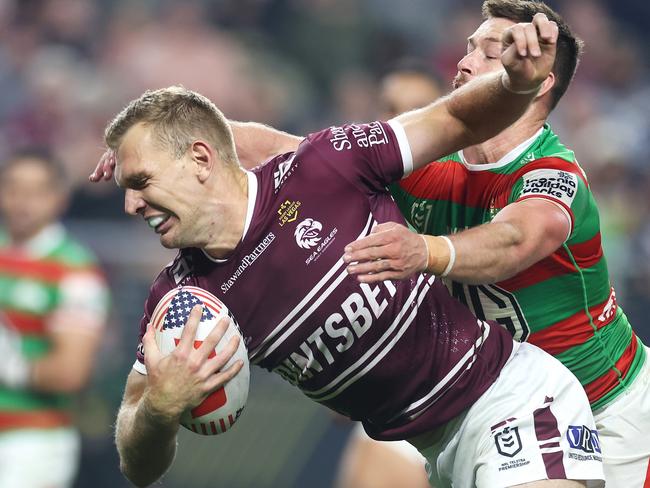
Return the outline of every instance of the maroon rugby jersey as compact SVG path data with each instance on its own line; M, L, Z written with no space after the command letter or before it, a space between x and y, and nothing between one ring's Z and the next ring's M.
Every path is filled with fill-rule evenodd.
M211 291L227 305L238 321L248 349L251 362L276 373L300 388L305 395L355 420L361 420L371 437L384 440L404 439L431 430L466 410L494 381L512 351L512 339L503 328L478 321L465 306L450 296L445 286L431 275L422 274L407 280L368 285L347 274L342 258L344 245L368 234L375 223L404 221L385 186L401 177L412 168L410 149L402 127L395 123L376 123L335 127L310 135L294 153L281 155L248 173L249 196L247 217L243 239L226 260L215 261L198 249L182 249L174 262L163 270L151 288L140 330L140 340L155 306L170 289L180 285L195 285ZM140 346L135 369L144 373L142 350Z

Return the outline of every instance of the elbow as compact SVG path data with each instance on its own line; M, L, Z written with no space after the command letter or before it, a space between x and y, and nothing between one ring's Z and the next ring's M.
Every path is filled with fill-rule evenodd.
M121 461L120 464L120 470L125 478L126 478L134 485L139 488L143 488L148 486L156 482L158 479L153 477L144 475L132 469L129 469L128 465Z

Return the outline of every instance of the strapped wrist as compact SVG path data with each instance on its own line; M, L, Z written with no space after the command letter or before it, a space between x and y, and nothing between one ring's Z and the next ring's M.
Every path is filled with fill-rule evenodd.
M526 95L537 92L541 89L541 83L533 89L525 90L516 90L511 87L510 83L510 79L507 72L503 72L501 78L501 82L503 87L508 91L514 94L521 95Z
M427 261L425 271L441 277L447 276L451 271L455 263L456 255L455 247L449 238L445 236L437 236L421 235L425 243L427 252Z

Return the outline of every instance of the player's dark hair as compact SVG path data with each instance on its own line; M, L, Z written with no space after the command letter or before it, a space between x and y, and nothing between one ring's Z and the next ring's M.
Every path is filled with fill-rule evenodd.
M482 10L483 18L504 18L516 22L531 22L536 13L544 13L549 19L557 24L559 31L555 62L552 70L555 76L555 83L551 91L551 110L555 107L568 88L575 73L584 44L582 40L575 36L568 25L561 16L542 1L526 0L487 0L483 3Z
M7 158L0 162L0 181L4 176L5 172L11 168L25 164L31 164L36 163L40 165L48 171L50 175L53 184L63 188L68 186L68 176L64 166L48 149L37 147L33 147L20 150L13 153Z

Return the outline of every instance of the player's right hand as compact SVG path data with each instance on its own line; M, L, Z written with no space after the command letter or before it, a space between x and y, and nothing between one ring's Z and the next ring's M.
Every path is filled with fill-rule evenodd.
M553 67L555 59L558 30L557 24L547 18L545 14L539 13L534 16L532 23L518 23L505 30L502 36L502 44L503 48L501 60L507 74L507 81L504 77L504 83L511 91L524 93L534 91L547 78Z
M196 407L211 393L224 385L237 374L244 364L239 360L225 370L221 370L236 352L239 340L239 336L233 336L225 348L216 356L208 358L228 328L229 318L221 319L199 346L195 347L195 339L202 312L201 306L197 305L192 310L182 332L180 342L171 354L163 356L156 342L154 330L150 323L143 339L148 382L144 394L149 411L170 420L178 421L185 410Z
M116 165L115 154L112 149L107 149L103 154L98 162L96 167L93 172L89 176L89 181L94 182L98 182L102 180L108 181L113 177L114 171Z

